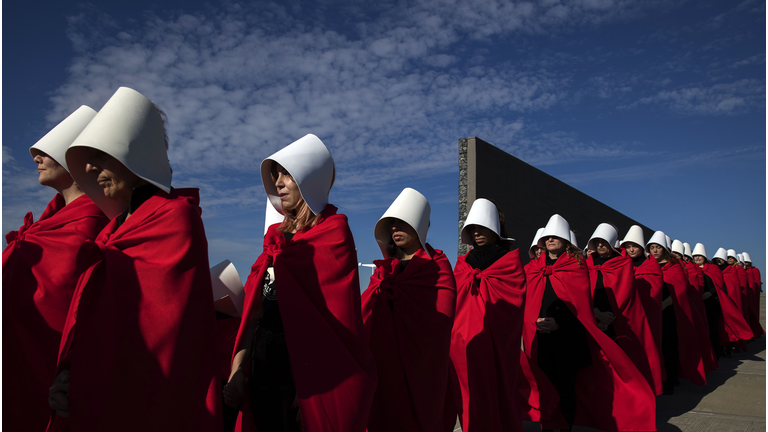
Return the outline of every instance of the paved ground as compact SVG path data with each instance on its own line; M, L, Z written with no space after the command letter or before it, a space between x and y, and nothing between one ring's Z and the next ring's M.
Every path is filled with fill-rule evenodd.
M685 380L675 390L674 396L657 396L657 429L661 432L721 432L725 431L742 432L766 432L766 350L765 336L748 344L749 352L736 354L730 359L721 359L719 369L707 375L708 385L701 387L696 386ZM538 422L524 422L524 432L532 432L541 431ZM765 328L766 305L764 293L761 297L761 324ZM573 428L573 432L587 432L596 430L578 426ZM455 431L461 431L458 421Z

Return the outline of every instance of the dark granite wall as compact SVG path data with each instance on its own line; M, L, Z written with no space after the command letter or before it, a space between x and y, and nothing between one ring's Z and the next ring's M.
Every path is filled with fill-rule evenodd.
M556 213L564 217L577 237L578 245L583 248L598 225L604 221L617 227L620 239L625 235L630 226L636 224L643 227L646 242L654 231L606 205L509 154L476 137L459 139L459 231L475 198L493 199L505 214L507 231L516 241L515 246L519 248L523 263L528 262L528 249L538 228L545 226L550 217ZM459 257L466 252L466 246L459 242Z

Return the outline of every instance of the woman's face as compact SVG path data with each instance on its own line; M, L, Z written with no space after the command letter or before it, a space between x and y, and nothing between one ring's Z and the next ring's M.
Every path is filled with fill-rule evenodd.
M701 267L705 264L706 260L706 258L700 255L697 255L693 257L694 261L697 266Z
M677 252L673 252L673 254L678 260L683 261L684 261L683 255Z
M299 204L302 198L301 193L297 184L287 170L280 165L276 163L276 172L275 185L284 212L289 212L295 210Z
M545 245L548 252L552 254L557 254L565 250L566 246L565 242L557 237L551 236L546 239Z
M392 218L390 222L390 227L391 237L394 243L407 255L411 255L421 248L421 244L419 240L418 235L414 229L407 223L399 219Z
M496 243L497 239L497 235L491 230L485 227L478 225L471 225L470 230L473 236L474 243L478 246L492 245Z
M713 261L715 265L721 265L725 263L725 261L720 258L714 258Z
M33 159L37 166L39 176L38 180L41 185L48 186L56 188L57 185L71 182L71 178L66 170L56 161L46 154L37 150Z
M533 249L535 256L537 259L541 256L543 249L537 246L534 246Z
M603 239L599 238L595 240L596 250L597 254L598 253L601 258L608 258L612 255L612 251L608 243L608 242Z
M664 248L660 245L654 243L649 246L649 251L650 253L655 259L660 260L662 259L663 255Z
M135 187L146 182L136 175L115 158L101 151L92 148L86 157L86 172L95 177L98 184L103 190L104 195L113 200L129 206L133 189Z
M727 256L727 261L728 265L733 266L737 263L737 260L734 258L729 256L728 258Z
M643 248L639 245L633 242L627 242L623 245L628 254L632 259L639 258L642 254L643 256L644 252Z

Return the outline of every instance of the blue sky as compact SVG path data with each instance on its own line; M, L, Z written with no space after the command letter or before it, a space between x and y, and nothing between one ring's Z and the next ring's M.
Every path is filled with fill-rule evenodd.
M331 200L349 217L362 263L381 258L372 233L375 222L405 186L422 191L432 204L432 224L427 240L455 262L458 237L458 139L476 135L652 228L689 243L704 242L710 257L720 246L748 252L765 274L766 205L765 2L603 0L503 2L494 0L458 1L399 1L235 2L44 2L33 0L3 4L3 231L18 228L26 211L39 215L54 192L39 185L27 148L78 106L86 104L98 110L119 86L132 87L155 101L168 114L174 187L200 187L211 265L228 257L245 278L261 249L265 200L257 169L262 159L309 132L318 135L331 149L338 169ZM534 233L519 233L509 226L512 237L529 238ZM571 227L590 232L596 227Z

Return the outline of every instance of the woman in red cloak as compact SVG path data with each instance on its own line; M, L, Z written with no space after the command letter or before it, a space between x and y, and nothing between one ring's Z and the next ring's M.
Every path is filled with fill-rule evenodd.
M743 310L742 294L738 275L736 269L727 263L728 253L724 248L719 248L713 257L712 261L721 271L723 278L725 290L728 296L736 306L743 321L748 324L747 318ZM740 352L740 350L747 350L746 342L741 340L731 343L725 347L723 355L727 358L732 357L732 351Z
M229 382L224 390L225 402L232 407L242 404L241 411L250 405L257 431L364 431L376 383L375 367L364 333L361 315L356 251L346 216L336 213L337 208L328 203L328 196L335 177L335 167L330 152L316 136L309 134L262 161L261 167L262 182L270 202L285 217L282 223L270 226L263 242L263 252L252 267L245 286L246 295L242 321L237 336ZM243 403L247 393L250 403ZM242 425L247 430L254 425Z
M79 278L86 269L82 257L97 252L92 242L109 220L73 180L68 171L65 159L66 149L97 113L87 106L82 106L59 124L29 149L36 165L40 184L55 189L57 193L47 206L37 222L33 222L32 212L26 214L22 228L7 233L2 266L3 302L2 326L4 387L8 392L13 388L14 397L6 396L3 400L3 430L44 430L50 417L48 398L51 377L55 374L58 349L68 309Z
M750 276L749 280L751 284L749 300L750 316L751 320L749 324L753 331L754 338L760 338L765 332L759 321L761 282L761 276L759 270L755 267L752 266L751 257L747 252L743 252L742 255L744 259L744 268L748 276Z
M526 267L527 290L523 328L523 352L520 362L525 379L518 380L523 408L528 420L540 421L543 429L562 428L569 430L573 423L609 431L655 431L655 397L647 381L621 349L596 326L589 283L589 275L580 253L571 243L568 223L560 215L554 215L546 226L539 244L547 249L540 258Z
M364 326L376 364L378 383L367 425L370 432L403 431L440 431L444 429L443 421L447 387L449 383L449 351L456 301L456 287L450 263L442 251L436 250L426 243L430 212L430 207L425 197L414 189L405 188L376 224L374 233L384 259L375 261L376 268L368 287L362 295L362 311ZM454 415L448 425L452 430L455 423Z
M688 261L688 256L685 255L685 244L676 239L672 241L671 253L678 261L684 270L688 281L688 296L692 314L699 339L699 345L706 372L717 370L717 358L711 347L710 334L711 336L710 326L707 319L707 310L702 297L705 289L705 284L703 271L696 265L692 261Z
M462 431L522 431L523 422L516 390L519 368L519 342L522 334L523 314L525 299L525 276L518 250L510 250L512 239L508 238L504 223L504 215L491 201L480 198L473 203L461 232L461 241L473 247L467 254L458 258L454 273L458 289L456 314L451 339L451 360L456 371L456 379L453 386Z
M624 249L627 255L632 261L634 269L635 287L639 298L642 304L656 348L658 359L659 374L662 382L666 379L666 375L662 353L662 301L663 279L661 268L655 258L651 255L646 255L644 235L642 228L634 224L628 231L620 246Z
M82 431L221 430L222 425L216 328L206 240L197 189L172 189L163 114L154 103L134 90L122 87L109 100L67 151L66 157L74 179L112 220L94 241L101 251L79 282L67 317L59 353L59 372L50 392L50 405L56 412L49 429Z
M663 394L674 394L674 386L678 376L686 378L698 385L706 384L705 372L701 349L699 345L699 339L688 295L688 280L684 269L677 259L671 255L667 247L666 235L661 231L656 231L646 246L648 252L658 261L663 273L664 283L662 294L662 353L664 357L664 365L666 373L666 379L663 384Z
M735 342L749 340L751 333L749 327L733 301L727 294L722 272L719 267L709 262L706 256L706 250L703 244L698 243L693 251L694 262L703 270L706 290L702 296L704 301L710 326L710 337L713 347L718 357L725 352L724 348Z
M611 224L603 223L596 228L586 247L595 251L587 257L586 262L589 272L595 315L598 321L598 327L602 330L620 346L646 378L656 394L660 394L662 380L659 353L647 318L644 312L642 303L636 292L633 262L626 253L620 253L613 247L619 234Z

